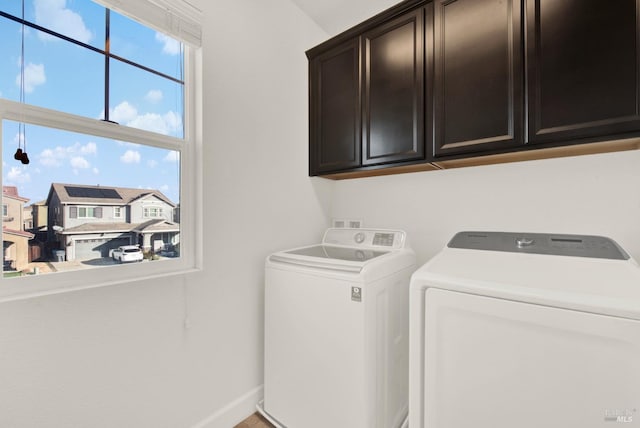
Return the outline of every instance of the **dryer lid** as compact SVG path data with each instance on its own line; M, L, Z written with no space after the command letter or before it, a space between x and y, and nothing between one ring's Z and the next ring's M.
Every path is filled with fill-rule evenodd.
M623 260L629 260L629 256L615 241L607 237L590 235L579 235L536 233L490 232L465 231L457 233L448 244L448 248L456 248L537 254Z
M554 249L547 247L545 251L531 251L524 248L517 248L517 243L513 240L511 249L487 248L509 236L524 235L495 232L471 232L479 235L486 234L488 238L479 237L481 244L462 245L456 238L446 247L412 275L411 288L420 289L437 288L511 300L609 315L619 316L640 320L640 269L637 263L611 239L598 237L594 242L605 243L601 248L590 249L589 245L578 244L578 238L569 238L554 243L578 247ZM543 242L551 236L568 237L572 235L540 235L535 238ZM581 237L582 242L591 242L589 237Z

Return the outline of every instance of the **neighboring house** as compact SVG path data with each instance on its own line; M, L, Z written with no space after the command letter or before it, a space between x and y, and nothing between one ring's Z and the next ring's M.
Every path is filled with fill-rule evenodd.
M23 207L23 230L28 231L32 230L33 228L33 222L32 211L31 207Z
M48 218L47 217L47 210L46 199L41 201L37 202L30 205L31 209L31 214L33 226L34 231L46 231Z
M173 221L175 204L158 190L124 188L118 187L52 183L46 203L48 210L48 242L52 248L65 251L66 260L83 260L109 256L111 250L121 245L138 244L146 251L152 250L156 251L179 244L179 224Z
M3 186L2 211L3 229L2 227L3 247L3 265L5 270L9 269L22 270L26 268L29 262L29 240L35 236L31 233L27 232L23 229L24 223L24 204L29 200L18 195L18 189L14 186Z
M180 223L180 204L176 204L178 205L174 208L174 222L179 223Z

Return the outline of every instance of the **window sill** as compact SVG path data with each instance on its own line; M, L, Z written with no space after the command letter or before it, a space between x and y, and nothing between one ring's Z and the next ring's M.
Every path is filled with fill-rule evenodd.
M18 278L4 279L0 281L0 303L36 298L49 295L86 290L94 288L133 283L194 273L202 271L200 266L189 266L181 260L166 260L144 263L151 266L143 266L135 264L125 266L93 268L81 271L65 272L22 277Z

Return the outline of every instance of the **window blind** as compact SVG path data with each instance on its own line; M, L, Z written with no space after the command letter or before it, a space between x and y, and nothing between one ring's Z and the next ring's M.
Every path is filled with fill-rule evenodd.
M138 21L185 43L195 47L201 46L202 32L202 12L196 7L184 0L93 0L93 1Z

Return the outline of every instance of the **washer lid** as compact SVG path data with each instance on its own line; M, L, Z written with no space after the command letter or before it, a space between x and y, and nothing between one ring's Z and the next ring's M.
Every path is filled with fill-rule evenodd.
M357 248L319 244L275 253L269 256L268 261L282 263L310 268L355 273L360 273L365 266L381 257L392 253L392 251L382 251L364 248Z
M333 259L349 261L363 262L388 253L388 251L380 251L371 249L361 248L344 247L327 245L316 245L292 250L283 252L283 254L299 255L327 259Z

